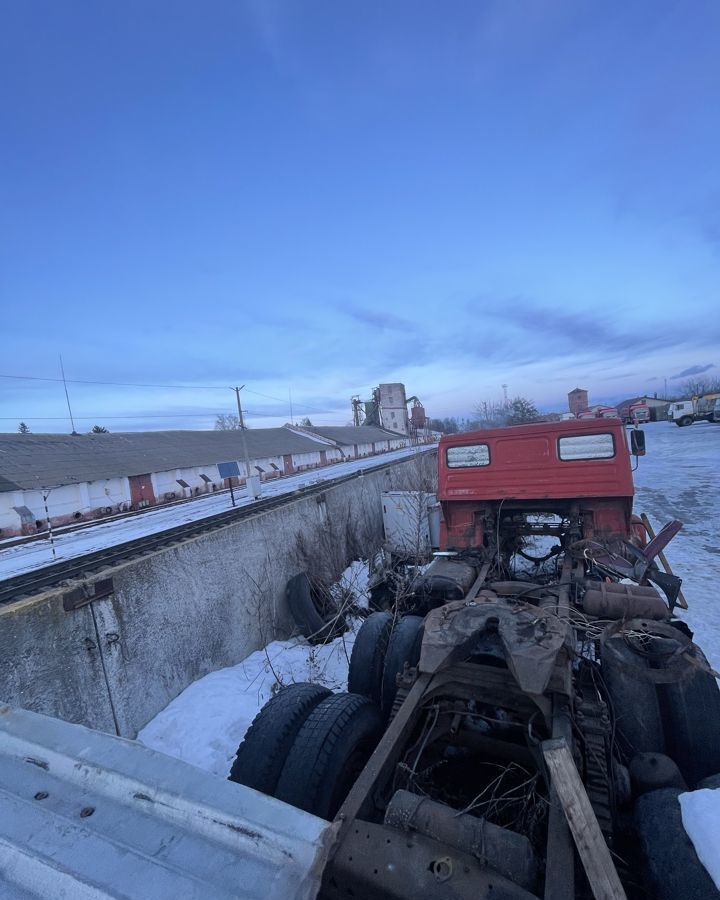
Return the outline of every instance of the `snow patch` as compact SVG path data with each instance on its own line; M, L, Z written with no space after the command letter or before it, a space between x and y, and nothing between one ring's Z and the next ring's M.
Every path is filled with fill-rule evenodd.
M240 664L211 673L190 685L138 733L138 740L149 747L222 777L227 777L238 747L251 723L261 708L282 686L299 682L319 683L334 691L346 691L349 661L356 633L363 619L351 619L345 634L323 645L312 645L302 638L273 642L253 653ZM337 600L363 608L368 608L368 564L357 560L347 568L331 590Z
M227 777L237 749L252 721L262 707L281 686L299 682L311 682L321 684L334 691L347 690L348 665L355 634L355 629L324 645L314 647L302 639L272 642L265 649L254 652L240 664L213 672L193 683L142 729L137 739L147 746L223 777Z
M634 512L648 515L656 531L671 519L680 519L685 525L664 551L675 573L683 579L682 589L689 606L687 612L676 608L676 615L687 622L695 634L695 640L715 670L720 670L720 607L717 603L717 568L720 557L718 538L720 531L720 495L717 484L720 461L720 426L713 423L697 423L690 427L678 428L672 421L645 424L647 455L639 460L639 466L634 475L635 489Z
M720 789L702 789L679 795L683 825L691 841L700 860L717 887L720 889Z

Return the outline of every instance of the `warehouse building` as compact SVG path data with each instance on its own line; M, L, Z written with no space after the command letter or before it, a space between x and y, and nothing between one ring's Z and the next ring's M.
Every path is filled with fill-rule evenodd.
M174 431L73 435L51 434L0 434L0 538L46 530L49 521L54 525L96 518L206 494L228 487L230 481L220 475L219 464L239 461L239 472L245 473L245 442L251 473L264 481L355 458L370 456L408 445L408 441L376 427L297 428L290 427L223 431ZM242 484L245 474L232 482Z

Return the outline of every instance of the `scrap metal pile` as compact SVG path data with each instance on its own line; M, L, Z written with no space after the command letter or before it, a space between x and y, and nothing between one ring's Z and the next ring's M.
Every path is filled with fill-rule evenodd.
M260 713L239 749L232 778L336 823L323 881L322 897L405 898L579 898L583 897L710 898L719 896L681 827L678 793L720 781L720 694L714 674L675 608L687 605L662 551L682 525L672 521L655 536L633 511L629 440L620 420L589 420L463 434L442 440L439 452L439 498L442 504L441 551L398 603L370 614L357 636L350 665L348 693L334 695L314 685L293 685L279 692Z

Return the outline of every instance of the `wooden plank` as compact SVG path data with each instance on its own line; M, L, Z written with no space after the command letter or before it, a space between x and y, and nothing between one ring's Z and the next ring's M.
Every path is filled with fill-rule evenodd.
M483 588L488 573L490 568L491 563L485 563L481 569L478 576L464 599L467 602L475 599L480 590Z
M422 711L421 703L426 690L433 677L430 673L420 673L396 715L393 719L341 807L334 821L339 825L336 835L336 841L330 853L335 853L350 827L366 805L372 803L373 793L379 783L394 767L405 746L404 741L416 723Z
M654 540L656 536L648 517L644 512L640 517L651 539ZM663 566L666 573L672 575L674 574L666 557L662 550L657 553L658 558ZM688 604L681 590L679 589L676 604L683 609L688 609Z
M551 783L549 792L550 804L548 820L548 833L546 851L546 866L544 900L575 900L575 860L572 836L559 798L555 786ZM572 723L569 715L568 700L555 694L553 698L552 733L554 738L567 739L568 745L572 738Z
M626 900L626 896L597 820L565 739L547 740L540 745L551 777L551 783L561 803L587 876L594 897L598 900Z

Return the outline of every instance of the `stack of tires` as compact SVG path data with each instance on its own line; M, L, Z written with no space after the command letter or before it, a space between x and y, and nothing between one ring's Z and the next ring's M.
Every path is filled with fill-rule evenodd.
M326 819L332 819L368 759L381 735L383 723L379 708L368 699L349 693L332 693L321 685L298 683L283 688L266 704L255 718L238 750L229 778Z
M717 786L720 769L720 691L701 651L687 636L672 626L654 623L646 640L634 641L621 634L613 635L602 643L602 674L613 710L615 729L621 749L629 761L634 807L634 818L644 861L646 882L656 900L710 900L720 895L699 859L684 829L678 797L683 791Z
M326 819L333 818L378 743L395 699L397 674L402 672L406 663L415 665L419 658L423 618L408 616L395 622L390 613L372 613L365 621L355 640L351 657L347 693L333 693L323 686L307 683L293 684L283 688L267 702L255 718L237 752L229 779L257 790Z
M348 681L349 690L373 700L380 708L385 720L389 718L397 691L397 677L402 674L405 665L416 666L419 660L422 641L424 618L411 614L398 619L389 612L375 612L368 617L359 631L354 644L350 662Z

